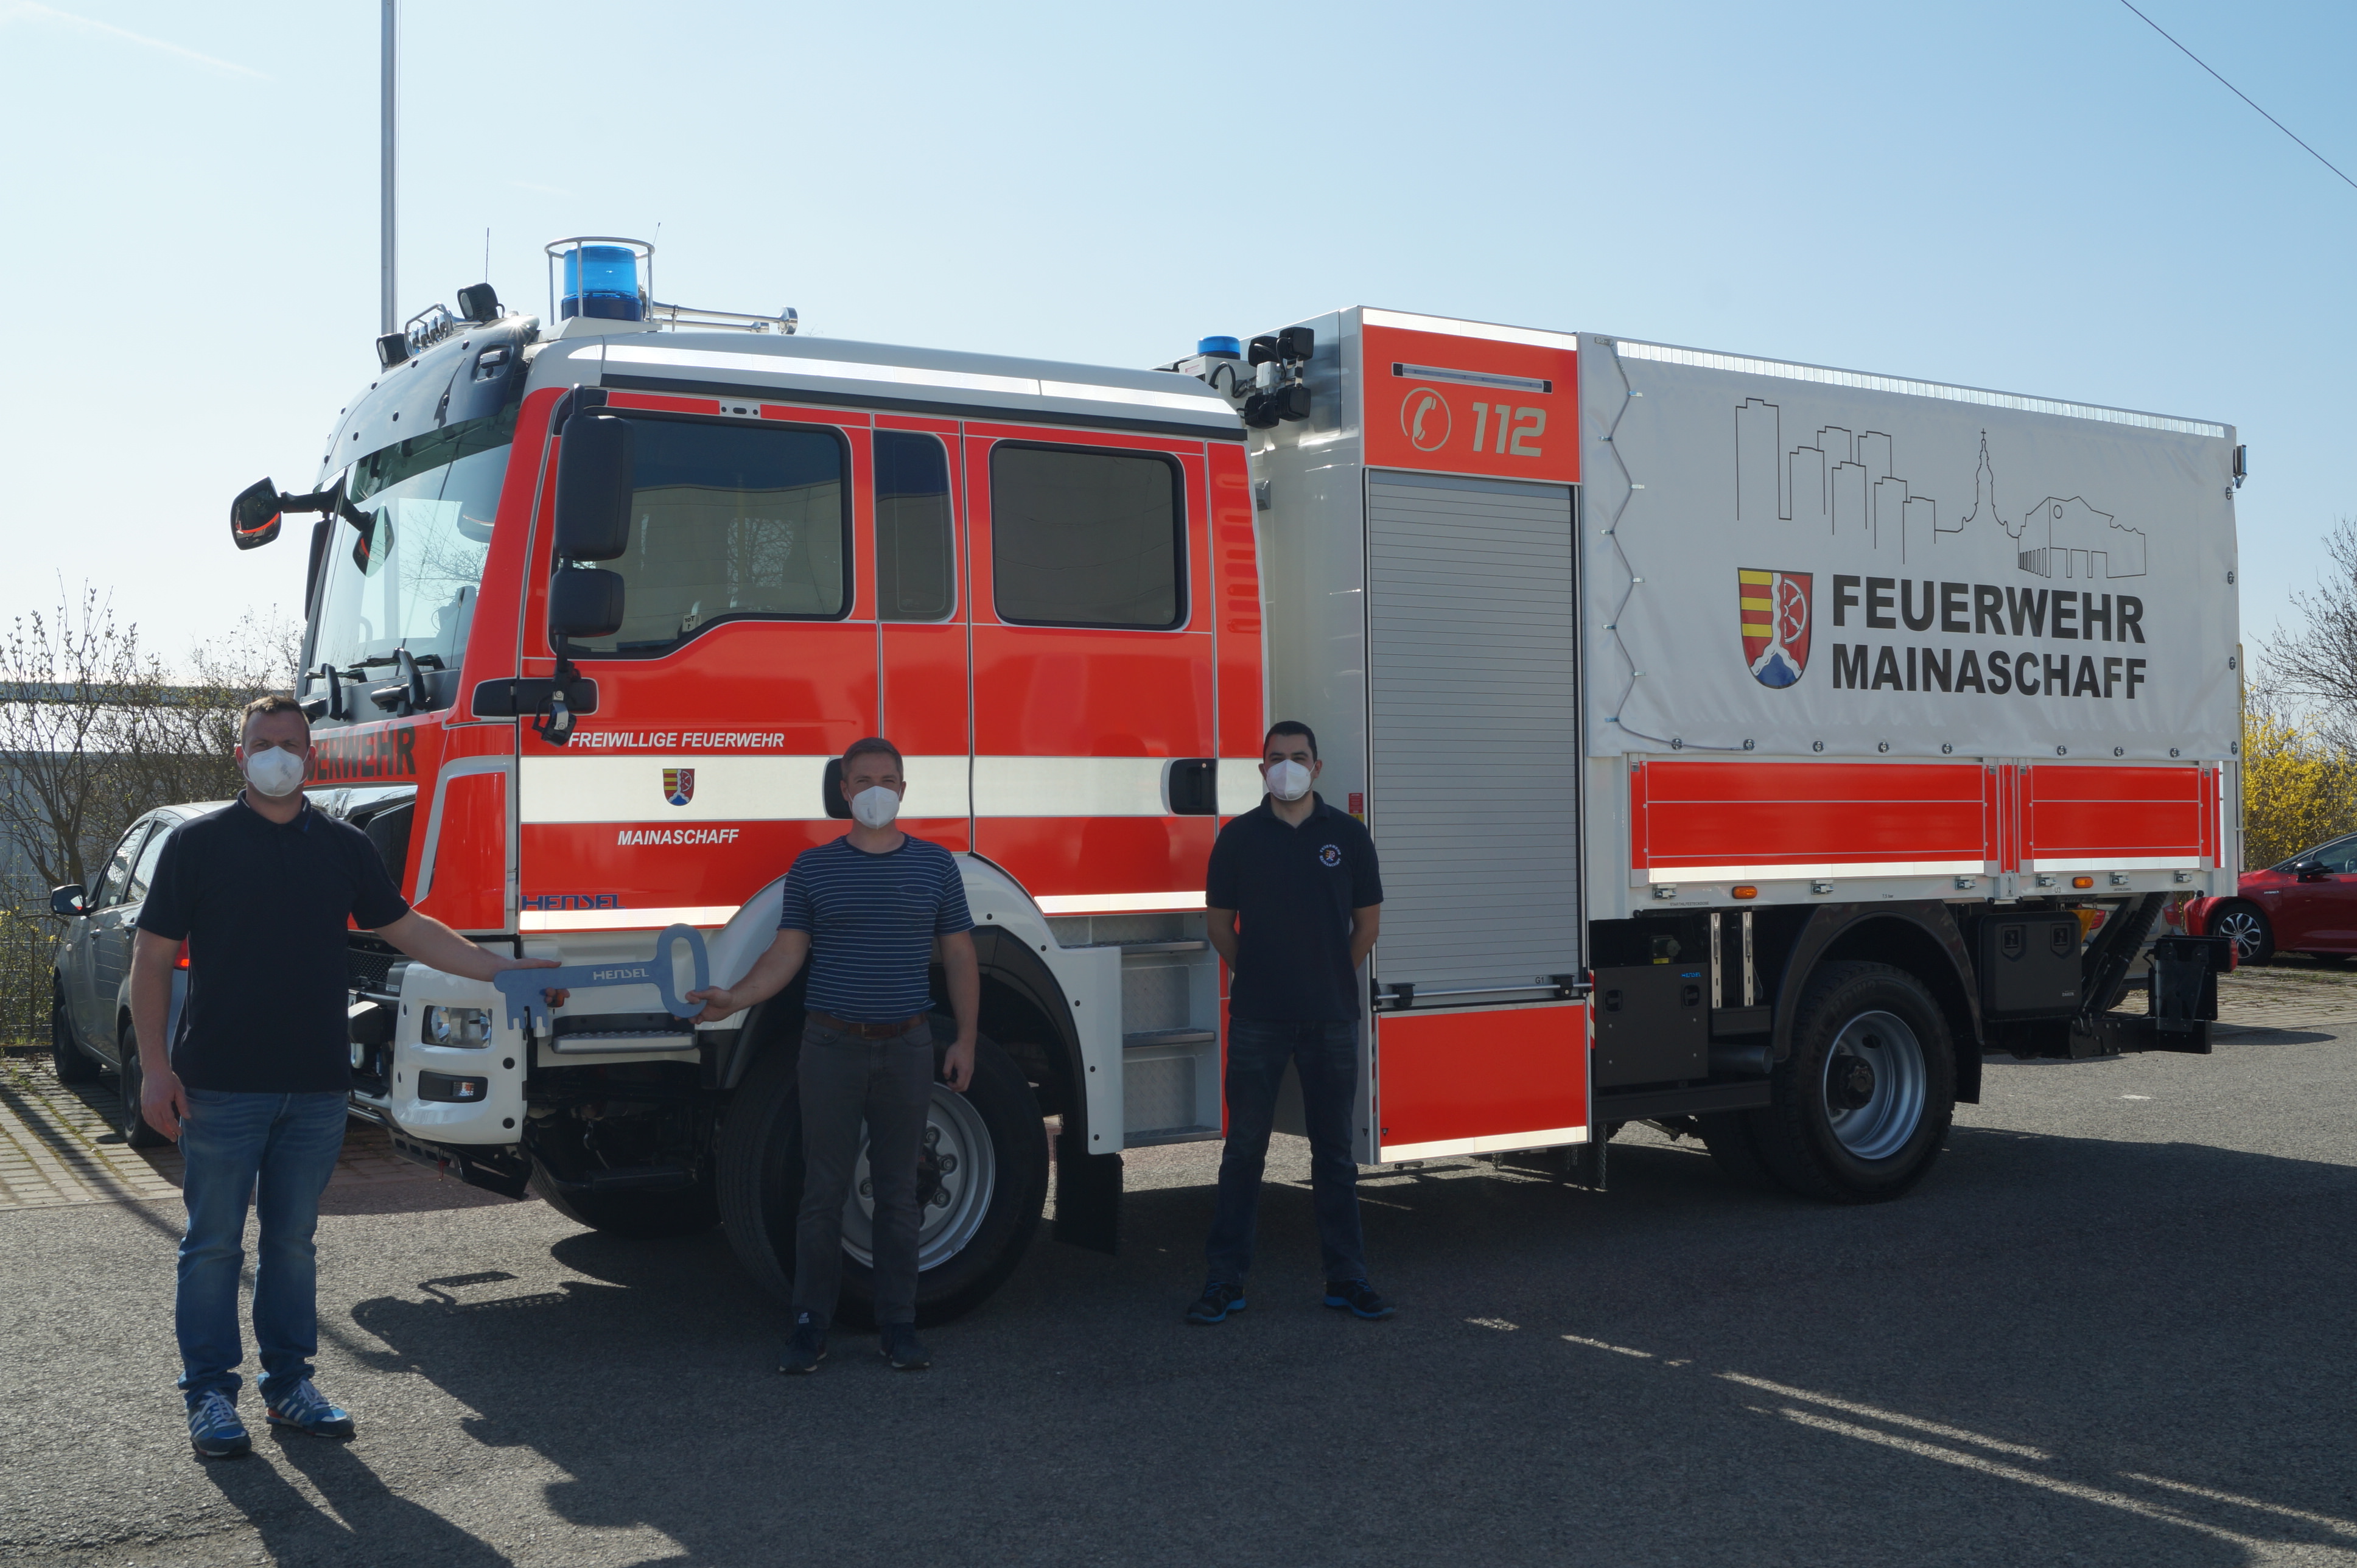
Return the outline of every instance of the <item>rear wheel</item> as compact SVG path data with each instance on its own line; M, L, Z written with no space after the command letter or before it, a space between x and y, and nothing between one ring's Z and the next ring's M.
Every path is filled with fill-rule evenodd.
M2273 957L2276 950L2271 927L2264 913L2254 905L2237 900L2228 903L2207 921L2208 934L2227 937L2234 945L2238 963L2249 965L2264 964Z
M120 1026L122 1061L119 1085L124 1104L117 1124L128 1146L135 1148L161 1147L169 1141L146 1120L142 1112L144 1076L141 1069L138 1044L133 1026L127 1018Z
M920 1213L917 1323L941 1323L972 1309L996 1290L1020 1262L1042 1215L1048 1172L1046 1135L1038 1101L1023 1072L994 1041L978 1040L974 1079L963 1096L936 1082L931 1093L919 1177ZM791 1300L796 1222L803 1185L797 1051L780 1047L765 1053L748 1074L731 1103L719 1144L719 1205L732 1246L755 1280L782 1303ZM863 1145L844 1216L845 1266L837 1320L865 1326L874 1321L873 1211Z
M1921 982L1900 969L1878 963L1843 962L1825 966L1811 978L1795 1017L1792 1053L1774 1071L1770 1107L1745 1114L1753 1143L1766 1168L1788 1187L1805 1196L1840 1202L1878 1202L1900 1196L1922 1178L1936 1157L1953 1115L1953 1051L1945 1018Z
M52 1055L57 1076L62 1083L82 1083L96 1079L102 1073L100 1063L81 1047L76 1036L60 988L53 986L52 1016Z

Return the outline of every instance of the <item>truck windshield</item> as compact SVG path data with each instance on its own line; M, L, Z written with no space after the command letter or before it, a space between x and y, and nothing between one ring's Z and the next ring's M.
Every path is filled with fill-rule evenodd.
M458 669L512 439L515 410L472 421L388 447L354 465L345 477L343 519L330 538L307 668L331 662L340 670L391 663L394 650L404 647L427 668Z

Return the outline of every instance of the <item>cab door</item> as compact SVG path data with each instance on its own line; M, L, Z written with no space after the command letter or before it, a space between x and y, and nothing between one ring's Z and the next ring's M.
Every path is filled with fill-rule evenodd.
M974 848L1012 873L1049 915L1201 908L1204 869L1217 824L1213 771L1218 752L1206 452L1202 442L1073 429L968 424L963 447L971 525Z
M577 671L597 683L596 707L563 747L520 725L521 928L528 932L719 925L805 847L841 835L823 789L828 760L880 726L868 416L743 399L616 392L590 415L630 423L629 541L619 556L586 564L619 576L624 602L617 631L571 644ZM525 622L523 674L546 678L555 668L545 613L554 515L544 511L533 544L533 604Z

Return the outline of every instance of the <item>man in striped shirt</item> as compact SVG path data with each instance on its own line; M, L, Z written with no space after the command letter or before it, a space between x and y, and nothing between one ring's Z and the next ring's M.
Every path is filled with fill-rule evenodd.
M822 1359L840 1289L843 1217L865 1123L875 1209L874 1277L881 1355L897 1369L920 1369L930 1359L913 1333L918 1268L918 1165L936 1069L928 971L938 940L957 1032L939 1071L951 1089L963 1093L973 1077L978 1026L979 978L971 918L956 863L942 846L908 835L893 824L907 787L900 754L888 741L874 736L856 742L843 757L841 788L855 822L847 835L801 853L785 879L779 935L735 986L688 992L715 1023L780 992L807 963L806 1018L797 1070L806 1170L797 1223L792 1333L780 1363L783 1372L811 1373Z

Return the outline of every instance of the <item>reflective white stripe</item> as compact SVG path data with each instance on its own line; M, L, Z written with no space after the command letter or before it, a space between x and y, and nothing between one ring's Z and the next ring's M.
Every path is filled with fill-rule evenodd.
M1646 868L1644 875L1650 882L1663 884L1714 882L1754 882L1841 876L1883 876L1989 874L1987 863L1978 860L1834 863L1804 865L1675 866L1656 865Z
M1167 815L1163 783L1168 759L1146 757L975 757L974 764L974 814L981 817L1108 817Z
M723 927L737 911L740 906L713 906L551 911L524 910L519 916L521 930L531 931L660 929L677 923L701 928Z
M706 822L828 820L821 792L828 756L594 754L522 758L522 821L526 823L655 823L683 825ZM956 818L969 815L968 757L954 756L905 757L904 766L909 787L901 813L911 818ZM662 785L665 769L686 767L694 772L693 795L684 805L671 805Z
M1361 310L1362 323L1465 338L1572 350L1577 350L1577 340L1575 335L1450 319L1370 307Z
M1232 415L1232 409L1224 399L1189 394L1183 392L1156 392L1094 384L1044 380L1038 383L1040 395L1081 400L1114 402L1208 413L1216 411Z
M2025 860L2022 868L2032 873L2065 871L2091 872L2175 869L2179 868L2200 869L2203 864L2198 855L2189 856L2101 857L2083 856L2065 859Z
M1378 1152L1382 1163L1583 1144L1588 1141L1588 1129L1584 1126L1414 1144L1383 1144Z
M1045 915L1067 915L1197 910L1205 908L1205 896L1200 890L1132 894L1096 894L1037 897L1034 900Z
M1255 809L1266 793L1265 784L1259 769L1260 758L1220 758L1217 765L1216 779L1217 805L1222 815L1234 816Z
M869 382L889 382L933 389L1103 402L1182 411L1232 425L1237 417L1227 401L1206 388L1198 395L1177 389L1166 392L966 371L957 371L819 358L795 354L759 354L617 344L607 347L607 364L632 363Z

